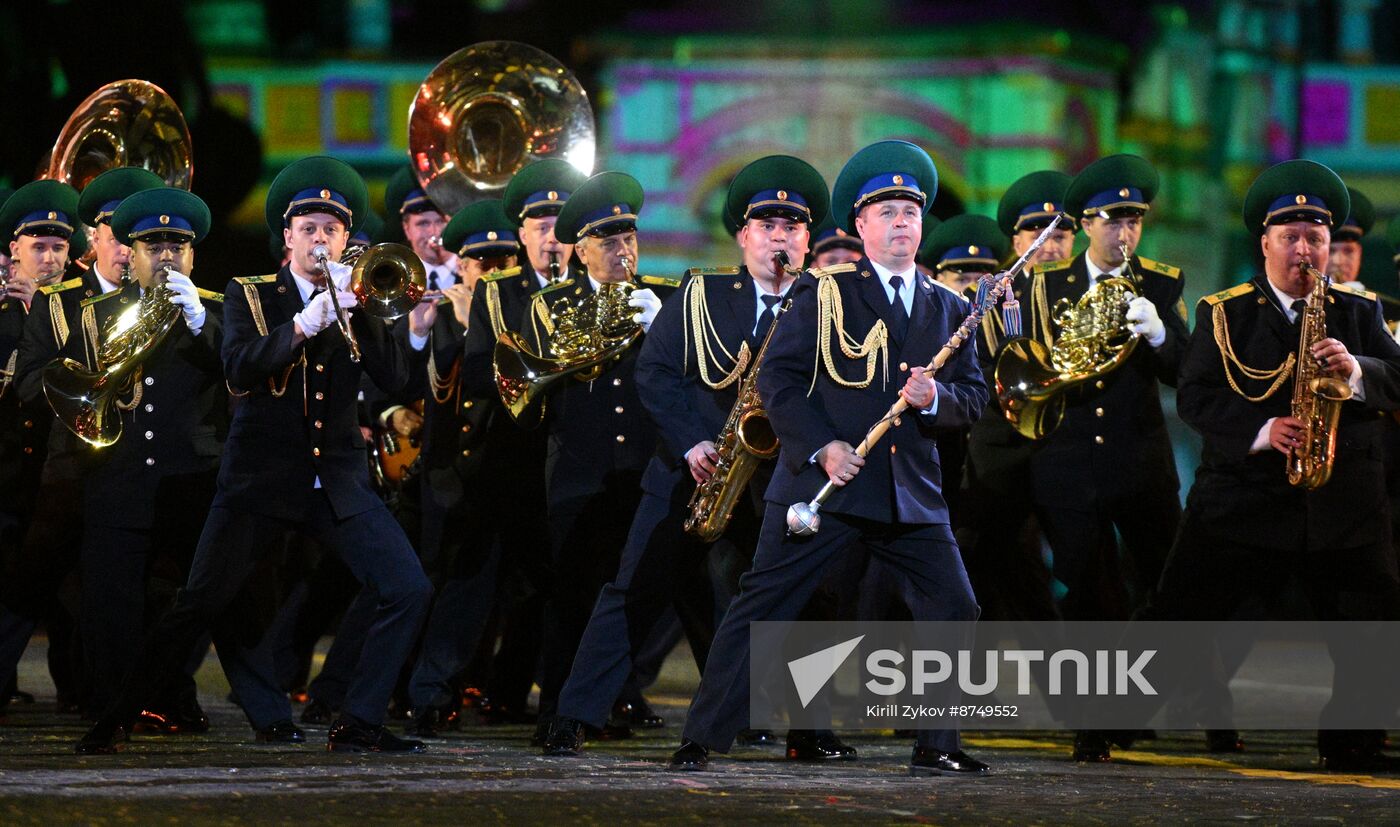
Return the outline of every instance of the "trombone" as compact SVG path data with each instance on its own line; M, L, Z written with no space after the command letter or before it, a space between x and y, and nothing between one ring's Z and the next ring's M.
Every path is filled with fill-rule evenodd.
M348 346L351 360L356 363L362 361L358 342L350 326L348 313L334 294L338 288L334 282L329 269L329 251L326 245L319 244L314 247L312 252L316 259L318 269L326 280L328 291L332 293L332 301L336 310L337 324Z

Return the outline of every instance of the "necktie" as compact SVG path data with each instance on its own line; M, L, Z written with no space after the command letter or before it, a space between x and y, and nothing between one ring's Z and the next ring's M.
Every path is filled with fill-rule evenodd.
M1308 303L1303 299L1297 299L1290 305L1295 315L1292 323L1296 327L1301 325L1303 313Z
M430 270L428 277L427 286L429 291L434 291L438 290L438 276L436 270Z
M761 294L760 298L765 306L765 310L758 317L754 330L755 339L761 341L767 334L768 330L776 319L776 309L784 297L765 294Z
M324 287L316 286L306 302L308 306L320 293L326 292L326 288Z
M903 281L902 276L891 276L889 283L895 294L892 304L894 323L893 337L901 342L907 335L910 319L902 298L902 291Z

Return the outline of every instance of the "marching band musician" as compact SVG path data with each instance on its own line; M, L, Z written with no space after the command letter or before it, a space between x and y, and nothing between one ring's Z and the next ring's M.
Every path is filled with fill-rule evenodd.
M120 395L114 407L122 425L121 436L109 448L83 450L82 629L93 710L104 711L113 703L129 663L140 647L147 608L146 572L159 557L174 562L182 578L186 574L215 490L218 461L228 423L228 403L220 360L223 295L196 288L191 279L195 247L209 231L210 214L202 199L183 190L161 186L142 190L121 200L103 226L114 241L130 249L130 283L82 302L79 320L61 353L88 371L99 372L128 357L127 353L105 353L118 324L146 306L142 299L154 289L179 317L151 351L129 354L140 363L129 393ZM169 732L203 732L209 723L197 701L194 681L186 672L164 697L151 699L142 722Z
M826 219L818 224L811 232L811 241L812 268L819 269L848 262L853 263L858 262L864 253L860 238L851 235L836 224L833 216L829 215Z
M601 730L629 674L637 650L668 606L676 606L699 669L703 671L714 630L713 601L707 590L696 596L694 583L708 583L707 543L684 530L695 488L718 471L719 455L715 441L728 421L746 376L757 367L758 353L795 278L774 262L778 252L794 263L805 260L810 225L825 218L830 203L824 180L808 163L790 156L769 156L750 163L739 172L729 188L725 208L738 222L743 266L691 271L674 297L666 302L648 334L637 361L637 384L641 399L654 421L665 424L642 481L642 496L615 579L602 589L559 701L559 710L543 752L548 755L575 755L581 748L586 728ZM747 558L758 537L757 503L771 473L772 461L764 464L744 486L734 516L725 533ZM807 760L852 757L856 754L829 732L795 731L789 734L788 756Z
M1182 418L1203 436L1202 461L1188 496L1186 510L1157 589L1141 616L1150 620L1226 620L1251 593L1269 600L1296 577L1319 620L1394 619L1400 594L1384 478L1382 436L1389 419L1383 412L1400 409L1400 347L1387 335L1376 295L1329 289L1319 304L1326 325L1298 352L1315 283L1314 270L1326 272L1332 231L1348 213L1348 192L1333 170L1309 160L1290 160L1262 172L1249 189L1242 214L1247 229L1258 236L1264 271L1249 281L1202 299L1197 305L1195 329L1181 367L1177 406ZM1397 760L1382 753L1379 733L1326 730L1330 714L1365 705L1382 709L1386 699L1369 699L1352 681L1377 654L1358 644L1365 632L1347 632L1354 639L1328 641L1336 675L1331 698L1324 710L1317 744L1324 768L1348 773L1395 769ZM1314 490L1290 484L1286 468L1293 452L1318 453L1308 441L1327 437L1305 427L1292 404L1300 360L1315 360L1319 375L1340 380L1352 394L1341 404L1330 478Z
M76 543L45 544L48 554L34 555L30 538L56 521L42 519L46 500L39 496L45 465L45 446L54 417L42 399L32 396L26 400L19 391L23 376L18 370L23 338L35 299L47 306L41 290L50 285L59 285L70 255L78 211L78 193L67 185L50 179L27 184L10 195L0 207L0 228L6 235L9 266L0 296L0 435L4 503L0 507L0 558L5 576L0 579L0 710L8 704L17 666L39 618L55 620L55 591L77 554ZM67 675L66 648L57 632L72 625L54 621L50 626L52 657L50 667L56 678ZM57 679L61 707L77 703L76 689ZM49 509L63 508L70 500L50 501ZM63 555L56 565L54 551Z
M767 505L753 568L740 579L740 591L720 624L671 769L686 771L708 769L710 750L726 751L749 718L749 622L795 619L816 588L820 572L854 542L863 541L877 558L909 579L914 620L975 620L978 609L953 540L932 438L936 429L968 425L985 406L986 394L971 341L948 360L936 381L923 370L968 314L967 302L916 273L915 261L923 220L937 187L934 163L922 149L903 141L882 141L859 151L840 172L832 199L837 216L863 240L867 257L856 263L804 274L793 289L793 305L775 333L759 381L759 390L783 448L766 496ZM912 761L915 772L985 775L987 766L961 752L956 730L921 731ZM786 514L789 504L806 501L829 480L836 488L822 515L826 524L816 536L788 536ZM885 414L897 389L911 408L883 443L862 459L849 444ZM818 347L827 334L844 342L840 350Z
M429 197L417 181L411 169L404 166L391 178L386 188L385 203L391 214L391 220L397 218L408 245L424 264L427 292L437 293L456 283L458 279L458 256L443 244L443 234L448 218Z
M292 259L279 274L233 279L226 292L223 361L229 389L245 397L234 415L220 469L218 487L185 588L148 636L118 700L77 745L79 754L109 753L118 749L141 705L169 682L206 626L218 621L268 550L268 538L299 529L339 555L362 584L372 584L379 606L344 705L327 738L331 751L420 752L423 743L397 738L381 725L397 675L412 646L427 609L431 588L405 535L370 485L356 407L360 376L367 371L386 392L398 393L409 378L408 357L383 324L358 312L348 268L336 262L368 198L363 181L349 166L329 157L310 157L281 171L269 190L265 211L270 230L282 226ZM304 742L306 736L292 722L287 696L277 681L270 650L220 646L221 664L260 741L287 744ZM353 358L346 333L337 326L338 307L349 316L348 330L357 344L361 362ZM326 248L324 273L318 248Z
M475 202L455 214L442 233L443 244L456 252L462 282L445 288L446 299L430 292L420 306L428 311L410 315L409 334L416 340L426 340L428 365L411 386L410 396L424 399L419 478L422 489L422 523L421 552L438 588L408 688L412 706L410 735L433 736L454 714L459 697L452 679L474 655L481 628L495 601L494 581L465 574L476 571L470 560L459 559L477 544L486 491L470 485L472 464L467 461L481 421L463 406L464 396L460 374L462 354L474 293L484 276L515 267L519 248L514 225L506 216L499 199Z
M635 379L638 345L632 344L587 381L564 378L544 401L549 450L545 472L553 585L546 600L537 735L547 737L559 697L600 590L616 573L619 557L641 498L642 474L655 447L656 429L641 403ZM639 183L626 173L608 171L595 174L574 191L560 211L553 235L563 244L573 244L584 271L537 294L521 323L527 347L536 354L549 354L560 340L558 318L587 301L607 302L609 292L626 290L626 310L614 310L638 325L644 337L663 304L656 291L669 292L680 280L635 275L638 258L638 217L645 196Z
M1375 220L1375 209L1369 198L1356 189L1348 187L1351 206L1349 213L1332 235L1328 261L1328 275L1336 286L1351 285L1342 289L1365 289L1365 285L1359 281L1362 268L1363 256L1362 239L1373 227Z

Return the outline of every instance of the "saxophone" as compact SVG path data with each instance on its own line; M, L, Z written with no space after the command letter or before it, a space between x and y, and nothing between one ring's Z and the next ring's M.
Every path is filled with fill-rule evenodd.
M737 502L760 463L776 456L779 449L779 440L769 420L758 391L757 380L764 356L779 319L791 304L790 296L779 307L751 367L740 383L738 396L716 441L718 459L714 473L696 487L689 504L690 513L683 528L707 543L716 541L725 531ZM775 270L788 271L786 254L779 253L775 258Z
M1328 482L1332 473L1336 446L1336 431L1342 404L1353 396L1353 391L1345 380L1326 374L1311 353L1312 346L1327 336L1325 308L1330 279L1304 259L1298 265L1315 280L1303 312L1290 415L1304 423L1304 434L1301 444L1291 449L1286 460L1290 485L1314 491Z

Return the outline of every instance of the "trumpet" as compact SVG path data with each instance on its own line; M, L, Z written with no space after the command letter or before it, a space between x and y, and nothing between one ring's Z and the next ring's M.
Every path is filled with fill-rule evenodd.
M336 310L337 324L348 346L351 360L357 363L361 361L361 357L358 342L350 326L348 312L341 305L337 296L331 295ZM334 294L337 288L331 276L329 268L329 251L326 245L320 243L314 247L312 252L316 260L318 268L327 282L326 289Z

